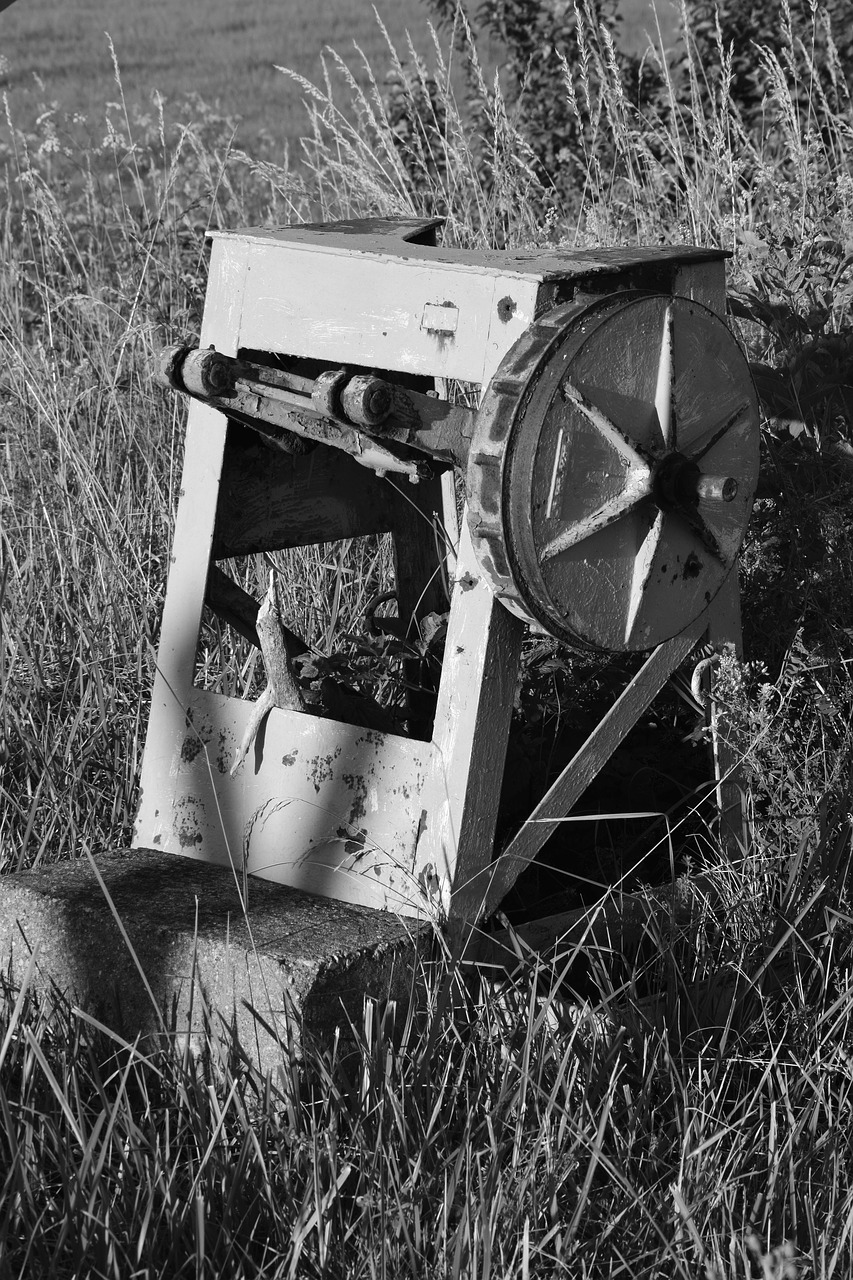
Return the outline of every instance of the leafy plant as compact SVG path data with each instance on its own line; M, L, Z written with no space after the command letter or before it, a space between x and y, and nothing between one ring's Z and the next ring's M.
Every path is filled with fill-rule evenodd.
M833 110L842 112L849 102L848 84L853 78L853 31L848 0L828 0L819 6L806 0L685 0L686 31L691 47L683 52L676 74L685 77L685 95L691 84L699 84L704 100L724 92L750 132L774 132L779 122L772 95L768 95L767 73L774 60L786 68L804 133L816 125L814 103L824 95Z
M514 122L532 149L541 183L564 202L584 187L585 175L592 156L605 168L617 158L610 139L599 129L601 122L600 90L602 66L619 81L622 93L635 107L648 101L661 87L655 68L621 48L619 36L622 19L616 0L559 0L547 5L534 0L481 0L471 18L459 0L428 0L444 29L480 32L489 34L504 52L502 76L512 108ZM477 84L471 84L471 98L478 100ZM460 28L459 13L465 16Z

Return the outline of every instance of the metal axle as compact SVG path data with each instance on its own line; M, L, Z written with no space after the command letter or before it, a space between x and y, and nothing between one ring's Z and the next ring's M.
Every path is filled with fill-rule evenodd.
M387 472L403 473L414 483L435 473L436 467L411 454L411 450L427 455L441 468L466 465L475 412L395 385L373 374L354 373L344 368L328 370L311 379L293 372L225 356L213 348L170 347L161 353L157 375L160 384L204 401L256 431L286 452L294 452L292 435L310 442L327 444L351 454L360 463L381 475Z

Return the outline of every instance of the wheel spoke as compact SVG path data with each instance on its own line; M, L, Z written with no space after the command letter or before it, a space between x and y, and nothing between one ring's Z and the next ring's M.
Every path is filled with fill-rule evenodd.
M665 310L658 364L655 398L655 406L664 443L668 447L674 447L673 378L672 352L673 348L673 309L671 303Z
M729 563L722 551L716 536L704 520L698 509L694 510L679 506L674 512L674 516L681 519L691 530L710 554L725 568L729 568Z
M644 599L647 584L657 550L660 543L664 521L664 513L658 509L654 522L640 546L635 558L630 589L624 636L625 645L629 644L640 609Z
M714 578L721 580L725 575L710 556L694 529L674 512L660 512L656 524L640 547L635 562L622 642L629 649L647 648L652 637L660 633L661 618L669 618L671 625L673 604L677 604L682 616L695 617L708 602L708 582Z
M716 424L710 428L697 440L691 441L685 451L692 461L698 462L721 440L725 437L732 428L739 424L744 414L750 410L751 406L748 400L742 402L736 409L729 414L721 424Z
M604 413L582 395L567 379L562 385L562 393L565 400L573 405L598 431L603 438L634 468L646 468L646 461L635 445Z
M560 533L543 547L539 554L540 565L597 533L620 519L646 499L651 494L651 475L648 468L643 467L641 472L638 468L629 473L628 482L625 488L611 500L602 504L596 510L564 528Z

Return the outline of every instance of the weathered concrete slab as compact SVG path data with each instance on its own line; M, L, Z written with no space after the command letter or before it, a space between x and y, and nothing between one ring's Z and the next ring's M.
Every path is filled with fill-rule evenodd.
M31 872L0 876L0 964L19 984L37 950L36 986L52 985L128 1039L162 1033L164 1028L182 1036L199 1033L205 1005L235 1028L242 1045L264 1071L275 1070L281 1058L280 1047L250 1010L256 1009L286 1044L301 1025L313 1036L328 1037L350 1017L359 1026L365 994L380 999L406 997L415 972L417 957L429 947L433 927L376 910L312 896L271 882L249 879L248 912L244 913L233 871L188 858L145 850L100 854L95 862L106 893L88 860L59 864Z

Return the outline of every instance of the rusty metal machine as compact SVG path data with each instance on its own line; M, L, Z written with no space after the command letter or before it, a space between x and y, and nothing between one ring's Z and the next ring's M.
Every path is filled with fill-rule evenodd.
M693 248L473 252L437 247L437 221L398 219L215 234L200 347L166 352L163 377L191 399L184 472L145 755L135 843L238 867L319 894L413 915L472 921L490 914L681 663L703 637L738 643L740 631L736 565L758 478L759 409L745 358L725 323L724 253ZM413 692L407 734L312 714L273 695L258 706L196 687L196 649L204 606L256 641L260 607L220 567L232 557L376 533L393 535L399 624L411 636L443 608L442 571L453 577L440 684L429 706ZM524 627L591 649L650 655L547 793L501 848L495 848L495 823ZM477 409L451 403L444 393L451 379L479 387ZM464 474L465 514L459 529L454 474ZM283 627L283 678L294 638Z

